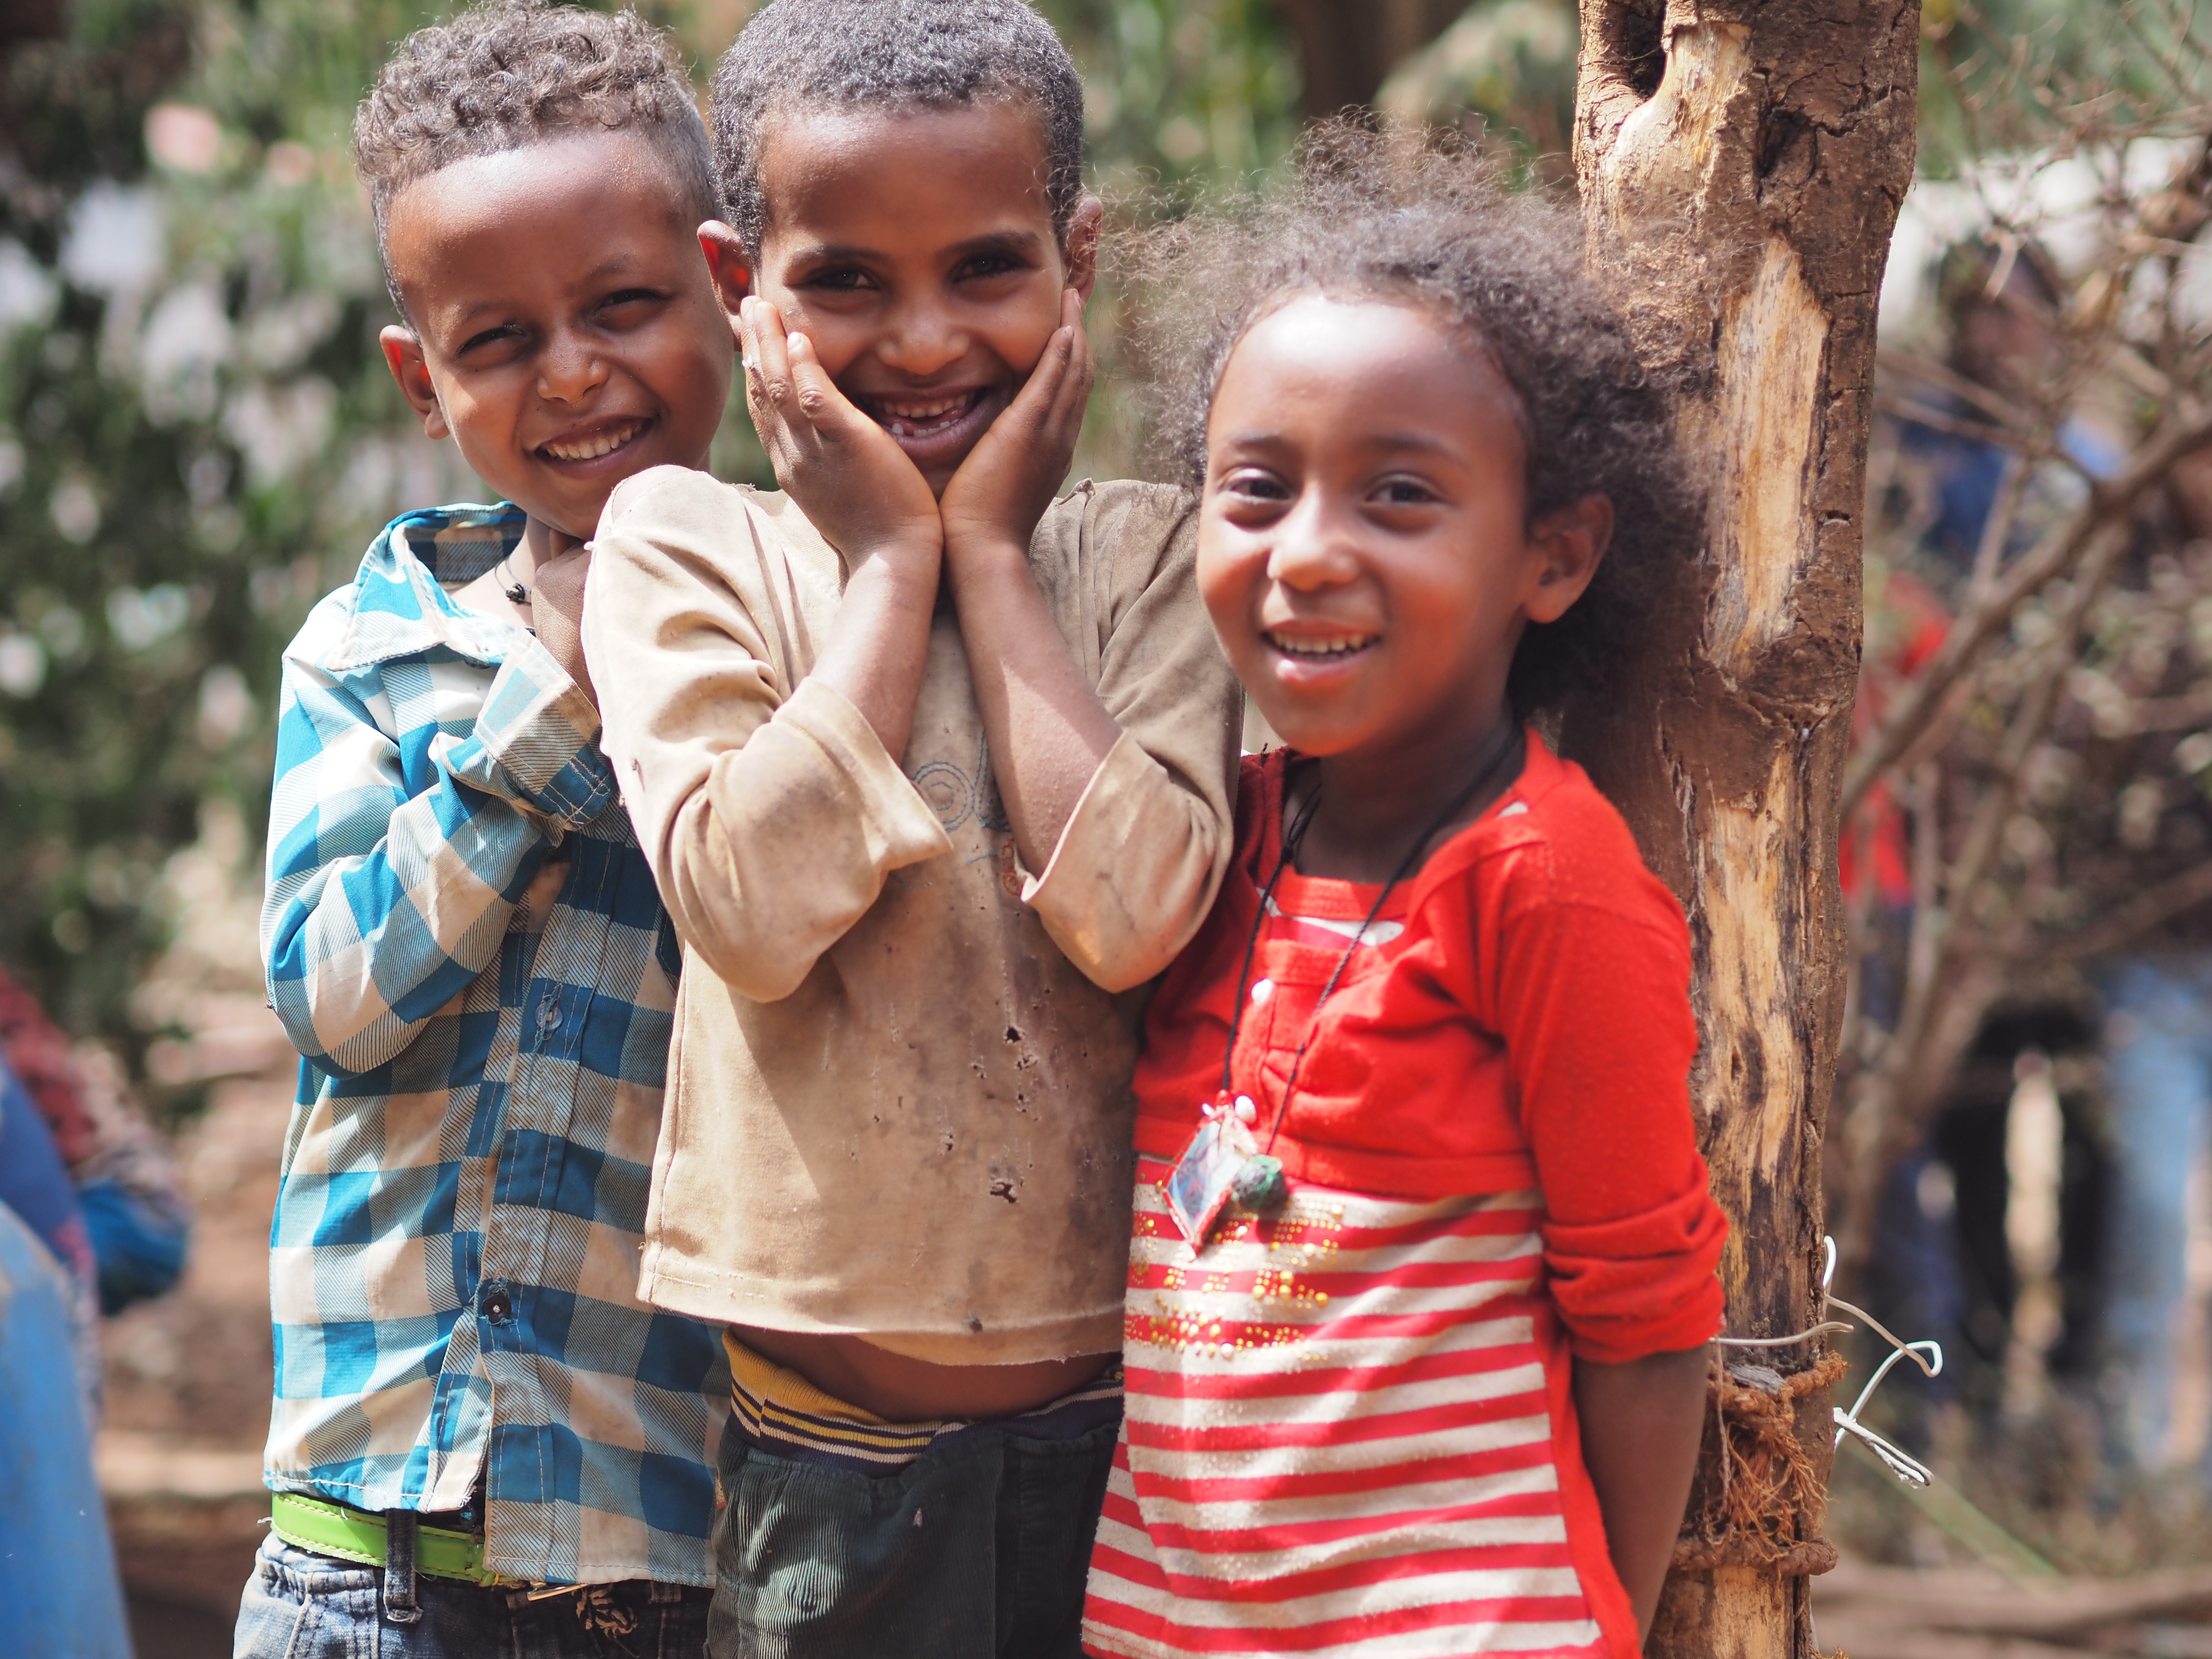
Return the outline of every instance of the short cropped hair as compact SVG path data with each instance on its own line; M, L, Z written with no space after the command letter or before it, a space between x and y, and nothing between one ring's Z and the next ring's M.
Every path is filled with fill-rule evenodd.
M815 104L842 109L956 109L994 99L1030 105L1039 115L1047 156L1046 191L1056 234L1064 238L1082 191L1084 123L1082 84L1069 55L1049 24L1024 0L773 0L753 16L724 57L713 80L709 103L718 179L727 218L748 251L757 258L770 217L760 173L766 131L772 118L795 106Z
M1698 493L1675 447L1673 391L1641 362L1615 302L1586 267L1582 222L1563 206L1504 188L1498 172L1461 141L1333 123L1308 133L1290 176L1261 193L1122 238L1108 252L1137 303L1136 349L1155 386L1158 445L1169 471L1195 489L1206 482L1209 408L1231 352L1257 322L1303 294L1420 307L1468 336L1510 387L1525 444L1524 510L1529 520L1595 494L1610 498L1616 523L1607 550L1585 595L1559 621L1525 629L1509 673L1508 700L1524 719L1604 683L1644 627L1695 526Z
M577 132L633 127L662 155L679 193L702 222L719 213L711 149L686 71L668 36L629 11L606 14L536 0L494 0L463 13L446 25L421 28L402 41L356 112L354 133L356 169L370 194L380 254L386 252L386 216L391 201L408 185L465 158L503 153ZM394 306L406 314L386 255L385 264Z

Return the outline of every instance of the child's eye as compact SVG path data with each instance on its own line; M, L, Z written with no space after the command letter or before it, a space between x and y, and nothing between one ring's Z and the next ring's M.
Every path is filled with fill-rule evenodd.
M456 356L465 356L485 346L519 338L521 331L516 325L503 324L495 327L480 331L464 341L456 352Z
M868 273L855 267L830 267L809 275L793 286L820 291L836 292L857 292L876 286Z
M1385 481L1376 492L1376 497L1382 504L1394 507L1407 507L1431 504L1438 499L1435 492L1419 482L1407 478L1395 478Z
M643 303L655 302L665 297L657 291L647 289L640 288L623 290L610 295L600 303L603 310Z
M1015 272L1025 268L1019 262L1003 255L979 255L965 262L956 270L956 280L970 280L987 279Z
M1291 492L1282 480L1271 473L1251 468L1240 468L1224 477L1218 486L1219 493L1251 501L1279 501L1289 499Z

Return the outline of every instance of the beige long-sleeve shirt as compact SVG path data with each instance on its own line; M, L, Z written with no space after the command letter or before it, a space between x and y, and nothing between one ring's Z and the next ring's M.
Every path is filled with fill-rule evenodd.
M807 676L833 629L849 571L788 499L662 467L621 485L603 515L589 578L583 641L604 714L604 743L685 951L640 1288L654 1304L699 1316L789 1331L855 1333L890 1351L943 1364L1026 1363L1119 1346L1131 1186L1132 1073L1141 986L1166 965L1206 915L1230 853L1241 699L1195 592L1194 504L1183 492L1136 483L1085 484L1046 513L1030 562L1058 629L1124 734L1097 769L1042 873L1023 869L998 794L954 609L941 593L902 770L846 697Z

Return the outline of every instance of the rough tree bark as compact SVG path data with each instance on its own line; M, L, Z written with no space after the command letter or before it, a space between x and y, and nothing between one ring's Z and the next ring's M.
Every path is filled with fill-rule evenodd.
M1563 740L1626 813L1650 862L1685 902L1696 943L1695 998L1704 1036L1692 1088L1716 1191L1734 1226L1723 1267L1731 1334L1768 1337L1805 1328L1817 1319L1822 1218L1819 1161L1845 975L1835 870L1838 800L1858 662L1864 476L1879 280L1913 157L1919 0L1583 0L1575 161L1594 256L1623 279L1639 344L1652 362L1687 379L1684 445L1711 489L1702 538L1632 670L1636 694L1569 714ZM1648 1648L1654 1659L1805 1659L1813 1652L1804 1573L1831 1556L1824 1547L1796 1548L1780 1565L1677 1568ZM1795 1425L1820 1489L1830 1462L1827 1389L1799 1401ZM1819 1536L1818 1512L1783 1516L1782 1541L1808 1544ZM1786 1374L1812 1367L1811 1344L1756 1356ZM1775 1553L1747 1539L1734 1559L1747 1563Z
M1294 40L1302 74L1301 113L1309 118L1326 117L1370 101L1400 59L1431 42L1463 12L1467 0L1273 0Z

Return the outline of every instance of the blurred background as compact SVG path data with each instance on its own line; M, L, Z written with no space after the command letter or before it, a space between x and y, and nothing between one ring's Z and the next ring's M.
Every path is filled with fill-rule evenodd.
M1926 0L1920 170L1890 258L1868 509L1868 646L1842 884L1857 965L1826 1155L1840 1283L1903 1335L1942 1341L1943 1376L1894 1375L1865 1415L1939 1477L1910 1492L1868 1456L1840 1455L1830 1523L1851 1568L2120 1577L2212 1560L2212 468L2197 459L2212 406L2211 73L2186 0ZM453 8L390 0L0 0L0 1043L82 1195L106 1324L100 1464L142 1656L220 1655L265 1508L258 1478L269 1389L264 1249L295 1064L263 1002L254 932L280 647L396 511L484 495L452 448L423 440L386 376L375 335L392 319L347 143L353 109L392 42ZM1176 211L1281 167L1304 118L1352 106L1475 134L1528 189L1570 190L1577 15L1566 0L1042 0L1086 76L1092 179L1123 223ZM1144 400L1120 366L1124 304L1109 289L1091 309L1104 370L1078 470L1106 477L1142 466ZM2037 1633L2045 1648L2212 1655L2205 1585L2115 1624ZM748 14L746 0L641 4L684 43L701 84ZM718 473L769 482L740 407L716 446ZM1874 1620L1852 1652L1935 1654ZM1865 1612L1847 1572L1826 1583L1840 1628ZM2100 483L2148 471L2156 486L2116 510Z

